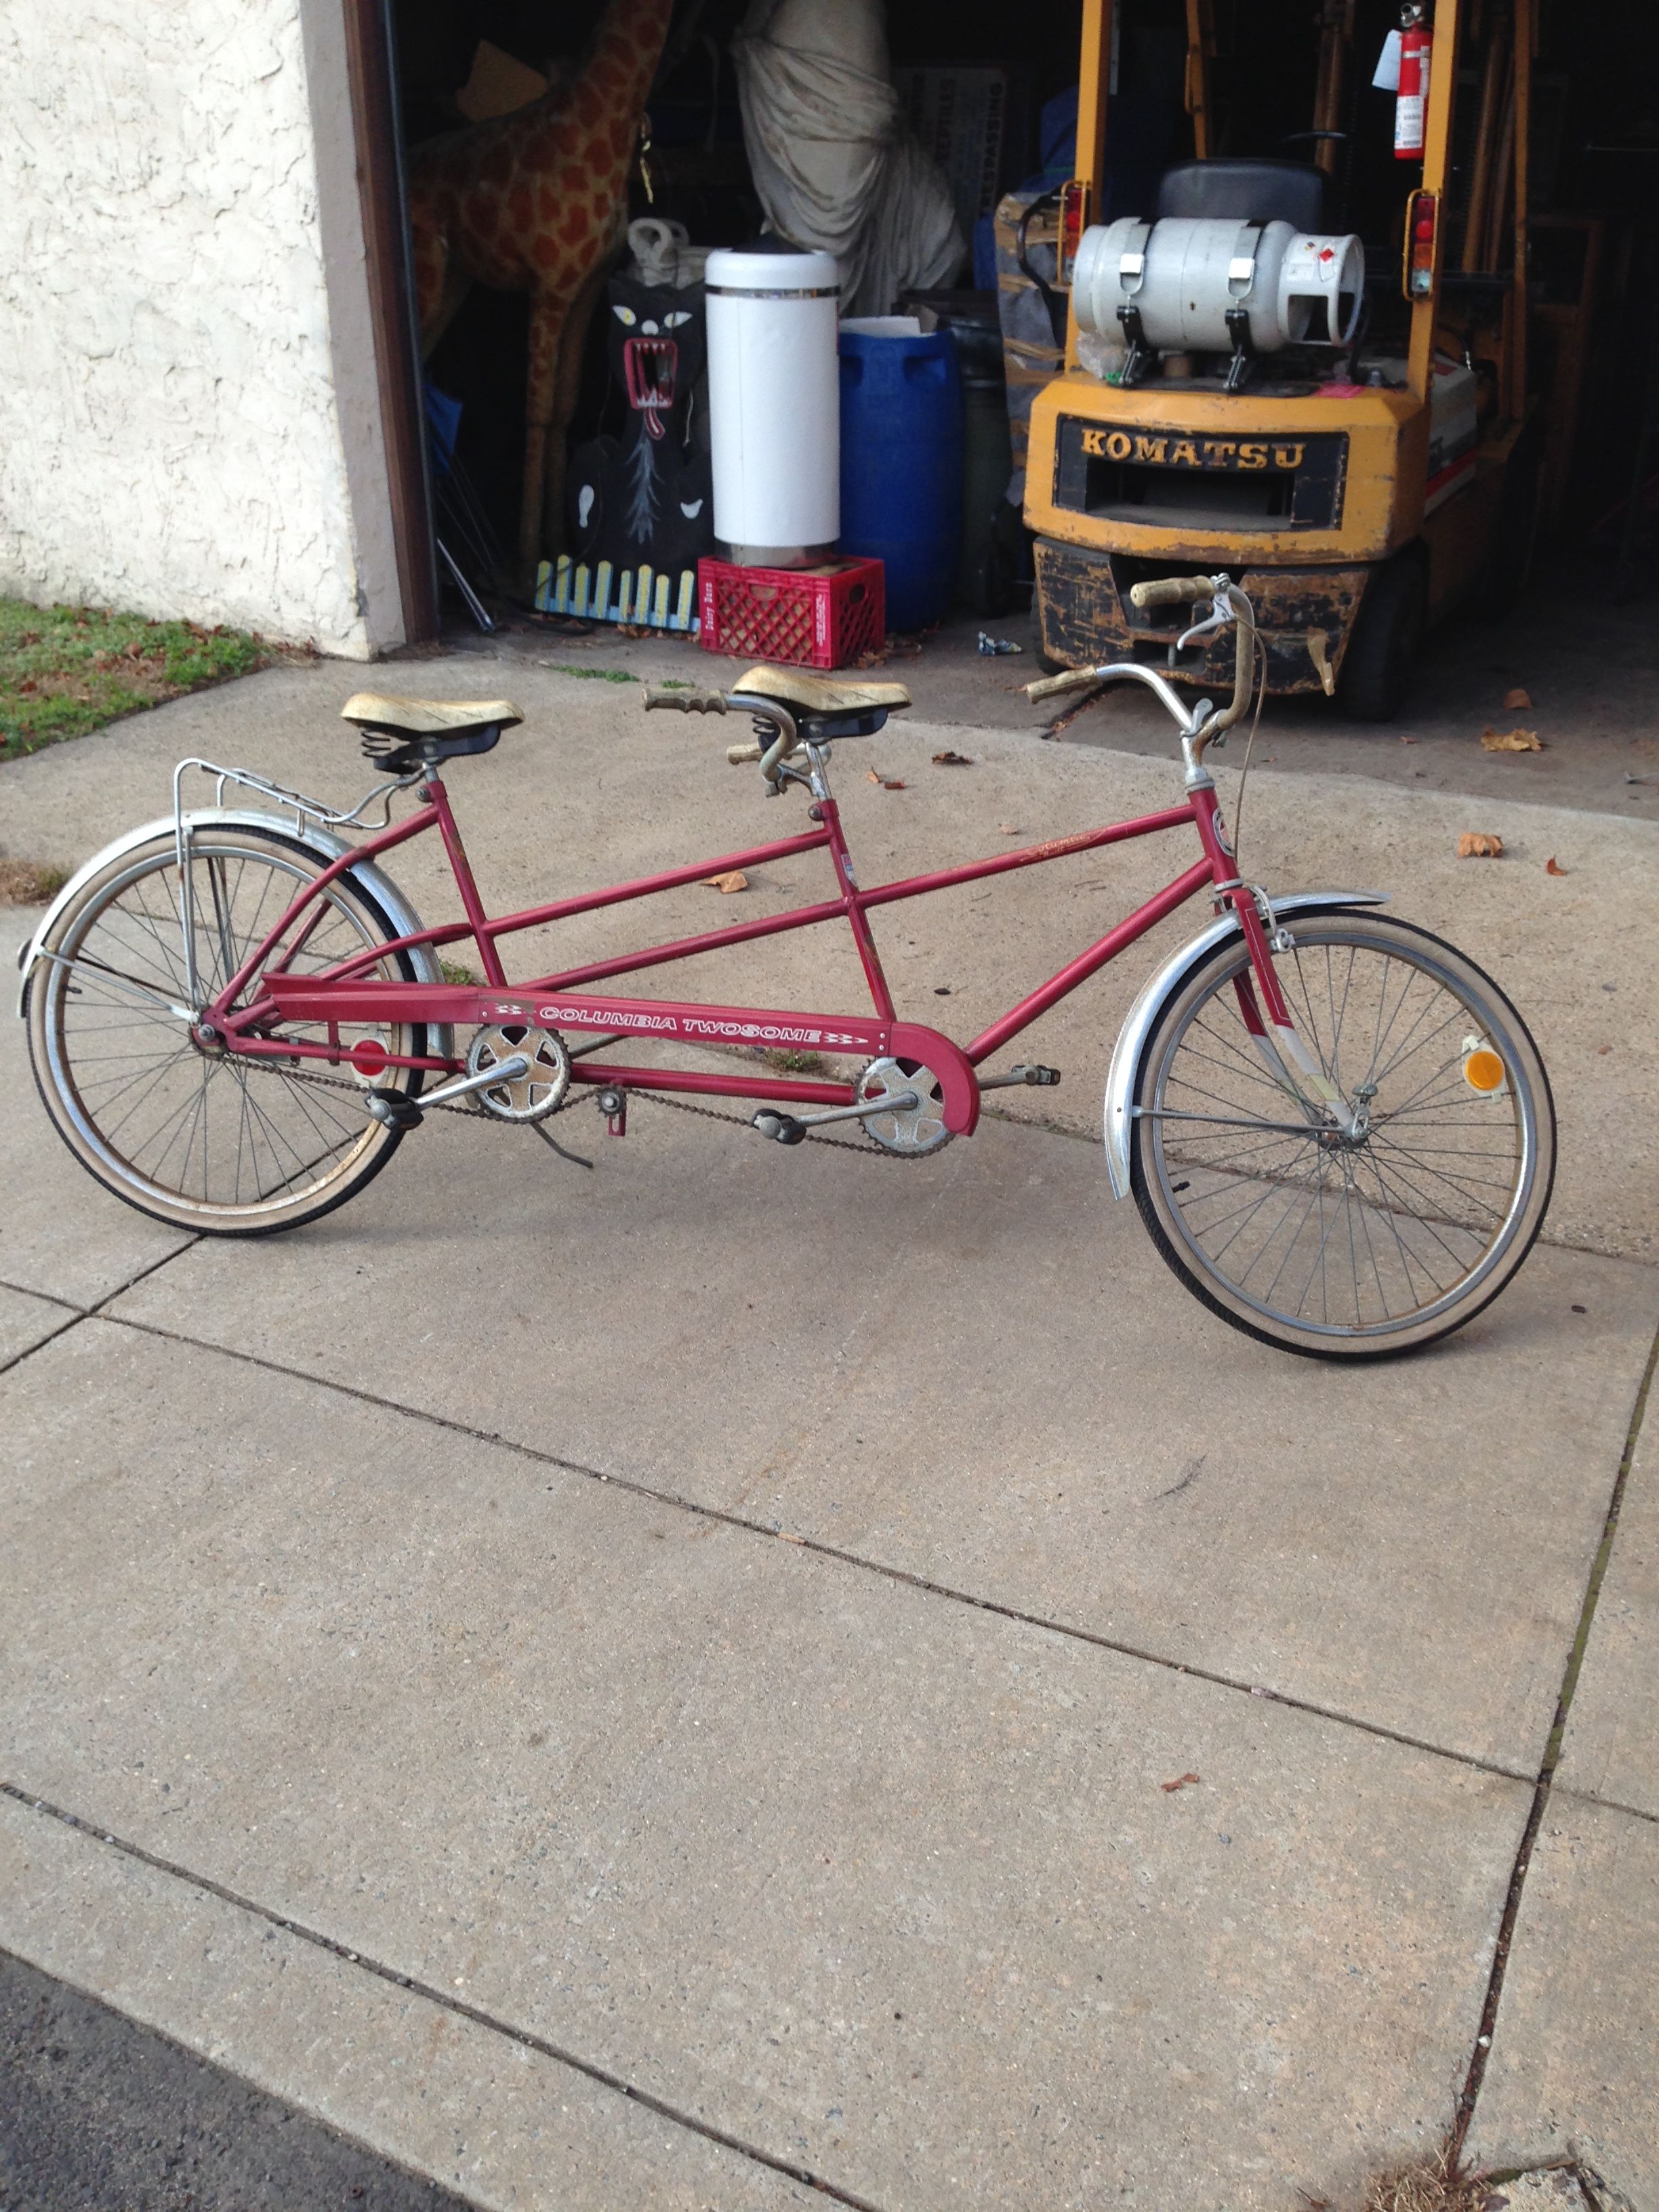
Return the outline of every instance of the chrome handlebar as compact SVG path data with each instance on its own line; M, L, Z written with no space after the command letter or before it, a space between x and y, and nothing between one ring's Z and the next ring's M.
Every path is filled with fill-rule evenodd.
M1025 685L1026 696L1035 702L1073 689L1127 678L1144 684L1156 693L1179 728L1189 775L1201 773L1202 753L1210 744L1223 739L1249 708L1254 691L1255 627L1253 608L1248 596L1224 574L1211 577L1180 577L1149 580L1132 586L1128 597L1137 608L1212 600L1211 615L1185 630L1176 642L1178 651L1194 639L1233 622L1237 629L1232 699L1219 710L1206 698L1188 709L1164 675L1142 663L1120 663L1068 671Z

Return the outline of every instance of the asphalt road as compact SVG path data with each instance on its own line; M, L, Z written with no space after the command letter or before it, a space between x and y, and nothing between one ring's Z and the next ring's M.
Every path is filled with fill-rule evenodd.
M0 1951L0 2212L448 2212L465 2201L380 2160L316 2121L5 1953Z

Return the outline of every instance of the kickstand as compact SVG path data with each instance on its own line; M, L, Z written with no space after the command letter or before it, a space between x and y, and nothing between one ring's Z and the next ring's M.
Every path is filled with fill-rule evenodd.
M595 1164L592 1160L582 1158L562 1146L538 1121L527 1124L564 1160L591 1170Z

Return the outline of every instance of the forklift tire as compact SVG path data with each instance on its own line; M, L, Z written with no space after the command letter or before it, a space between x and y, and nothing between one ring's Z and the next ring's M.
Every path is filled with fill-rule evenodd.
M1423 561L1407 550L1379 565L1368 583L1343 659L1337 690L1338 703L1349 719L1364 721L1387 721L1398 713L1407 694L1423 640L1426 611L1426 574Z

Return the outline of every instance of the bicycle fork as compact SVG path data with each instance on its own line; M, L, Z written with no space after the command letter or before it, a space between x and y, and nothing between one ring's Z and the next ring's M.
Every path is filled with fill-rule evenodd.
M1275 921L1268 896L1260 887L1245 884L1237 874L1212 783L1204 771L1204 785L1191 790L1200 836L1218 874L1215 890L1218 912L1224 902L1234 907L1249 955L1249 963L1234 984L1242 1020L1272 1080L1295 1102L1312 1127L1332 1127L1351 1140L1364 1134L1368 1119L1369 1097L1352 1106L1298 1033L1274 968L1274 953L1291 951L1294 941L1289 931Z

